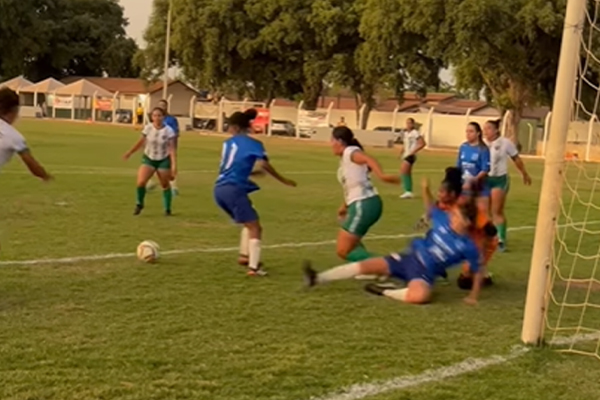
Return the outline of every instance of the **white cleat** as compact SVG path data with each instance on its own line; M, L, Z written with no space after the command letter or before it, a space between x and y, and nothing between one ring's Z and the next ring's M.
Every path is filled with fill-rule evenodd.
M413 192L405 192L405 193L399 196L402 199L412 199L414 197L412 193Z

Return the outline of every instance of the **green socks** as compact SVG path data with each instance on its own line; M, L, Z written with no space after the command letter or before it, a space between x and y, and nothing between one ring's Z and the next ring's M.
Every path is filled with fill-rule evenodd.
M506 238L507 230L506 223L504 223L496 226L498 233L499 242L504 243L506 242Z
M373 255L367 251L367 250L361 242L346 256L346 260L352 262L357 262L365 260L370 258L374 256Z
M412 176L410 175L406 175L402 174L401 176L403 187L405 192L409 192L412 193Z
M165 211L171 211L172 196L173 196L171 188L169 188L163 190L163 203Z
M136 197L137 205L144 207L144 201L146 193L146 187L144 186L140 187L137 187L136 192L137 192Z

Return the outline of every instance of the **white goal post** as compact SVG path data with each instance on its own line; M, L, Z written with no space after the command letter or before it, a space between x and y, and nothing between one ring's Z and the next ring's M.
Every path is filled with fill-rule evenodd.
M553 248L556 232L556 223L558 219L565 161L565 153L579 63L581 39L584 25L587 0L568 0L566 13L552 111L550 136L547 146L535 234L522 331L522 341L528 344L542 344L545 325L545 315L547 311L547 294L552 266Z
M528 344L561 344L560 351L591 356L600 360L600 163L588 163L571 153L579 143L573 138L587 132L588 139L585 161L590 160L589 152L600 152L600 118L600 0L568 0L554 95L550 133L545 160L522 330L522 341Z

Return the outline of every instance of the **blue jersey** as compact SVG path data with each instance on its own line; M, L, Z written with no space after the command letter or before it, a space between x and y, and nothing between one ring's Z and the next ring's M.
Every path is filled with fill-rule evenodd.
M178 136L180 132L178 121L174 116L170 115L166 115L163 121L164 125L165 125L172 129L176 136Z
M463 180L476 177L479 173L484 172L488 173L490 170L490 152L488 146L478 145L473 146L468 143L464 143L460 146L458 155L457 166L462 171Z
M256 161L259 160L267 160L267 155L262 143L244 134L240 134L231 137L223 143L222 154L218 177L215 184L216 186L231 185L238 187L249 193L259 189L257 185L249 179L251 175Z
M468 261L472 273L478 272L480 263L480 253L476 244L469 236L464 235L460 235L453 231L447 223L443 223L433 227L428 231L425 237L413 240L410 247L411 251L419 260L427 270L431 276L445 276L445 270L463 261Z
M442 209L437 205L433 205L428 211L428 218L432 227L436 227L442 225L449 225L449 217L447 212Z

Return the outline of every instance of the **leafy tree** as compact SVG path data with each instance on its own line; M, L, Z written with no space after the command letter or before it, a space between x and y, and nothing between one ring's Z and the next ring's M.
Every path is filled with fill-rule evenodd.
M565 0L406 0L404 10L407 30L424 35L427 39L426 54L441 58L454 67L458 89L485 91L490 94L494 103L501 111L512 110L507 136L515 139L523 110L539 103L548 101L554 83L564 16Z
M137 76L139 72L131 63L137 48L134 41L126 36L125 29L127 22L123 15L123 10L116 0L3 0L0 4L0 46L3 50L0 56L0 75L7 76L22 74L33 80L37 80L52 76L58 79L71 75L96 76L104 74L126 76Z

